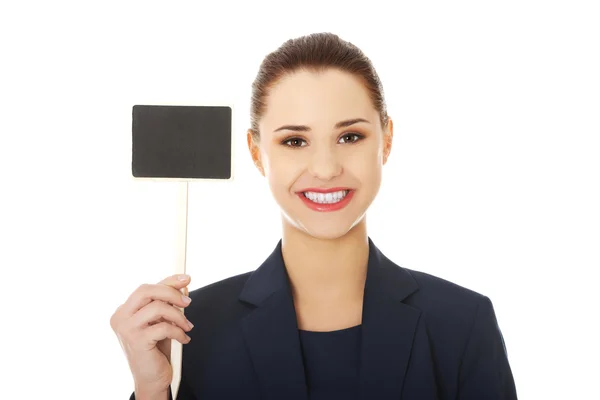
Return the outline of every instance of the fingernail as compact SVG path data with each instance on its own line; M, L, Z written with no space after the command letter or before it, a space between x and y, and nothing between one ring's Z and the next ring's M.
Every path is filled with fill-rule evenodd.
M185 304L189 304L191 302L191 298L187 296L182 296L182 298Z
M191 330L194 326L189 320L187 321L190 328Z
M189 276L184 274L182 275L178 275L177 279L180 281L184 281L188 279Z

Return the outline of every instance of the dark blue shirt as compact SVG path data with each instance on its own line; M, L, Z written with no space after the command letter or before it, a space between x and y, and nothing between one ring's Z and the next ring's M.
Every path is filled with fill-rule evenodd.
M328 332L299 331L303 357L306 380L310 400L331 400L340 399L349 400L357 398L357 389L358 380L361 331L361 324L354 327Z

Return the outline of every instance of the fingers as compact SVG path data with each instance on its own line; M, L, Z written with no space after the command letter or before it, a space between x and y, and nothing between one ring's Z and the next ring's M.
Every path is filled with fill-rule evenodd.
M191 279L189 275L172 275L168 277L159 282L159 284L162 284L178 288L180 289L181 288L188 285Z
M173 275L163 280L157 284L143 284L135 290L121 307L121 312L127 317L132 315L153 301L158 300L183 308L189 305L189 298L181 293L181 289L186 287L190 282L190 277L183 274L183 280L179 279L180 275Z
M156 343L164 339L174 339L183 344L189 343L191 339L183 330L178 327L167 322L162 322L151 326L143 330L144 342L148 343L150 348L154 347Z
M128 323L131 329L137 330L146 328L149 325L159 325L164 322L169 323L173 323L186 332L190 331L193 327L181 311L171 305L161 301L153 301L153 302L145 306L131 317Z

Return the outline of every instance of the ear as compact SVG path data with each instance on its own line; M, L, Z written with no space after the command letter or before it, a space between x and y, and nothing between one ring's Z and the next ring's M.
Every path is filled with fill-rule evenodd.
M252 160L254 164L257 168L262 176L264 176L264 171L261 160L260 155L260 148L258 142L254 138L253 132L250 128L247 132L247 142L248 148L250 152Z
M388 123L387 128L384 134L383 160L383 165L385 165L391 152L393 139L393 123L392 119L388 117Z

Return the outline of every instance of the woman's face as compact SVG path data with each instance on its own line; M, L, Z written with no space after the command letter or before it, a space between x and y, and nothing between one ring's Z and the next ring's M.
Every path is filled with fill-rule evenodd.
M253 159L259 170L267 179L274 198L281 208L285 223L316 238L333 239L343 236L361 221L380 188L382 169L390 152L393 129L391 120L386 130L382 130L378 112L374 107L363 84L356 76L337 70L331 69L321 74L305 71L300 71L283 77L270 91L266 101L266 112L259 124L260 144L254 144L248 135L248 143Z

